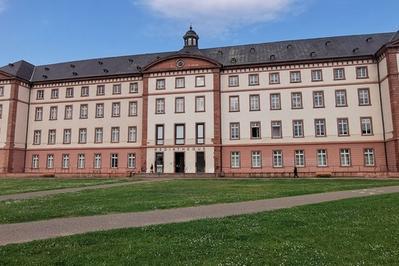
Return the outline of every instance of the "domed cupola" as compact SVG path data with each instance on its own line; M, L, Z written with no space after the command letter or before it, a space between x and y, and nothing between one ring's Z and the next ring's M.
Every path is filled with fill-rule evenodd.
M198 48L198 43L199 37L195 31L193 29L191 25L190 28L186 33L183 38L184 40L184 48Z

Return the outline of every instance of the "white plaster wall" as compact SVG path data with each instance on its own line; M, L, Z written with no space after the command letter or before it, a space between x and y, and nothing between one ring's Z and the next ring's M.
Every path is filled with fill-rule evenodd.
M0 104L2 104L3 112L2 118L0 120L0 148L2 148L5 146L6 142L7 134L8 122L9 106L9 102L7 101L1 101Z
M381 84L382 105L383 109L386 134L385 133L386 139L391 139L393 136L393 124L391 106L390 96L389 89L389 84L388 79L385 79Z
M384 58L379 62L380 78L383 79L387 76L388 72L387 66L387 62L386 58Z
M20 148L25 148L27 129L27 125L28 111L29 107L28 104L19 102L18 101L17 106L16 124L15 137L15 147Z

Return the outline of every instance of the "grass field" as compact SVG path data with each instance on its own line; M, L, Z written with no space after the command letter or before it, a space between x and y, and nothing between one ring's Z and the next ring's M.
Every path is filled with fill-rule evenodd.
M249 215L220 219L195 221L181 224L173 224L95 233L0 247L0 265L178 265L398 265L399 251L399 193L393 194L346 200Z
M33 178L31 179L0 179L0 195L4 195L37 191L46 190L65 188L81 187L86 186L120 182L123 180L101 179L55 179Z
M308 179L286 179L278 180L177 180L144 184L139 184L106 189L101 189L56 195L48 197L19 201L8 201L0 202L0 223L11 223L31 221L60 217L71 217L113 213L130 212L202 205L225 202L235 202L315 193L331 191L346 190L389 185L399 185L399 180L336 180L320 179L316 180Z

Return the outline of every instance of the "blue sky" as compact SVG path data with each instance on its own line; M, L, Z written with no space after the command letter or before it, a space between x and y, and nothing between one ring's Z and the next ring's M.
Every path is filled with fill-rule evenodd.
M192 22L200 38L200 47L205 48L251 43L340 35L394 31L399 30L399 21L398 16L399 0L337 0L331 1L323 0L113 0L0 0L0 66L22 59L37 65L91 58L179 50L182 46L182 36Z

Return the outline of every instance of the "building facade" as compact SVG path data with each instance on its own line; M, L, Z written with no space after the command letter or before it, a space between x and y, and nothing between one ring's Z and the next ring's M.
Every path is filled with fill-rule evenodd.
M199 37L191 28L184 37L184 46L180 51L87 60L39 66L22 61L16 62L0 68L0 173L64 174L69 175L151 173L202 173L223 175L248 174L282 174L291 172L295 166L302 172L311 175L326 173L336 175L359 173L382 174L399 172L399 82L398 78L399 58L399 33L388 33L347 36L203 49L198 49Z

